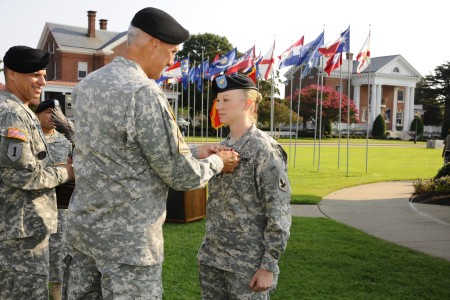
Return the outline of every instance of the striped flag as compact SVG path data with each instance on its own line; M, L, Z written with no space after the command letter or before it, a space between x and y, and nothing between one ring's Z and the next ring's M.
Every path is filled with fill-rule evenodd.
M361 49L356 58L359 63L357 68L357 72L358 74L360 73L368 67L370 63L370 31L369 34L364 44Z
M223 126L225 125L221 123L220 118L218 111L216 107L217 103L217 99L216 98L213 102L210 113L210 118L212 127L217 130L219 128Z

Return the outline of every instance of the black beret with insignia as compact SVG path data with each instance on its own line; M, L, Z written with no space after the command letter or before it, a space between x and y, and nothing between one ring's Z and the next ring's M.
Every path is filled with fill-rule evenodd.
M232 76L222 75L218 76L213 80L212 87L214 93L216 94L230 90L239 89L252 89L257 90L256 86L252 79L246 75L242 74L238 74Z
M32 73L46 68L49 62L50 54L46 51L40 49L36 49L25 46L12 46L6 53L3 59L4 65L9 69L16 72L21 73Z
M40 103L37 107L35 111L35 113L39 113L49 108L54 108L60 106L59 101L57 100L47 100L40 102Z
M159 39L164 42L169 44L176 45L180 44L185 41L189 38L189 31L184 28L171 16L165 12L161 10L156 8L149 7L141 10L136 13L131 22L131 25L142 30L148 34L154 37Z

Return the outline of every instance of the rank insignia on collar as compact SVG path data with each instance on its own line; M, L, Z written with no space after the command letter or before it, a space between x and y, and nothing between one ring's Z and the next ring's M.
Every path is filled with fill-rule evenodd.
M284 179L280 177L279 180L279 186L280 190L284 191L285 193L287 190L287 183Z
M248 162L252 159L249 157L241 157L240 161L243 162Z

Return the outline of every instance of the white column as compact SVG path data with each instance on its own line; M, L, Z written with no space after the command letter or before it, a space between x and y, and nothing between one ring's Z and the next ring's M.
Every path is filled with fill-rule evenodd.
M410 87L410 98L411 102L409 103L411 103L410 108L410 120L412 121L414 118L414 110L415 94L415 89L414 87Z
M353 98L355 105L358 110L360 117L361 117L360 97L360 85L355 85L354 88Z
M379 85L376 85L377 93L377 103L376 101L377 105L376 116L378 116L381 112L381 97L382 97L381 93L381 89L382 85L381 84L377 84Z
M376 106L377 92L376 85L372 84L372 88L371 101L371 121L370 119L371 125L372 125L374 121L377 116L376 111Z
M410 97L410 91L409 87L406 87L405 91L404 108L404 127L403 127L405 131L410 131L411 120L410 115L410 104L411 106Z
M393 101L392 114L391 112L392 118L392 123L391 130L395 132L396 130L396 125L397 107L398 91L398 87L395 87L394 90L394 96Z

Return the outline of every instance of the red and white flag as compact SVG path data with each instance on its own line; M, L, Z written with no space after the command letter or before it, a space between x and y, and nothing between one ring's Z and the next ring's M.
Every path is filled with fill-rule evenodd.
M177 61L170 67L164 70L162 76L167 77L182 77L182 74L181 61Z
M271 47L267 53L264 56L259 65L259 75L266 80L270 77L273 72L273 66L275 61L274 57L275 41L274 42L273 47Z
M359 63L357 68L357 72L358 74L360 73L368 67L370 63L370 31L369 34L364 44L361 49L356 58Z
M342 53L336 53L331 57L329 58L327 62L325 68L324 66L324 70L330 77L331 72L335 69L339 68L341 66L342 62Z
M244 69L251 67L254 63L255 55L255 46L254 46L247 51L229 68L226 73L228 75L235 73L236 73L241 70Z

